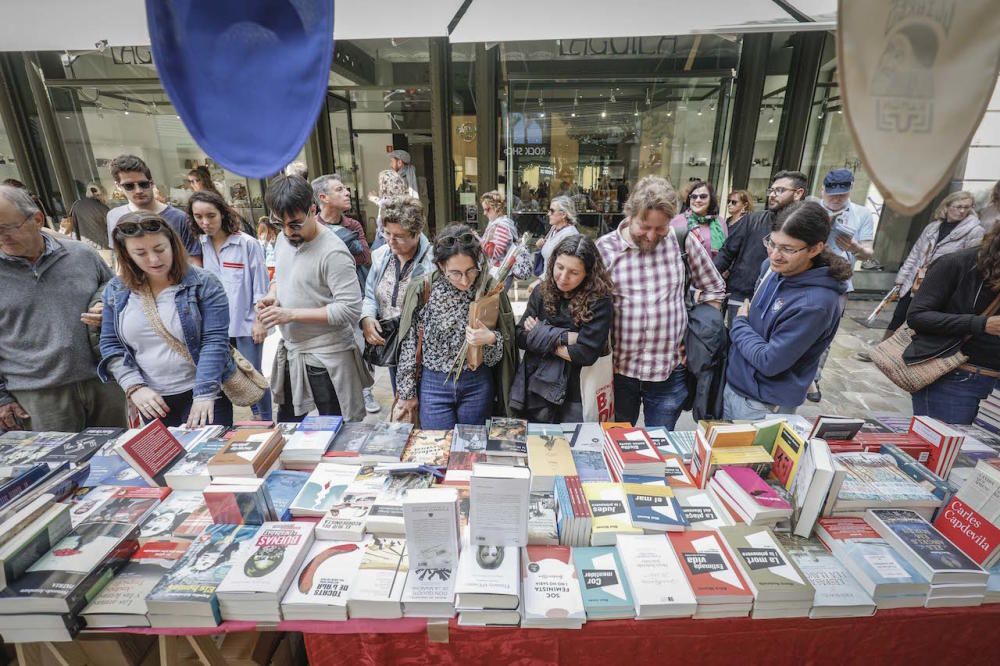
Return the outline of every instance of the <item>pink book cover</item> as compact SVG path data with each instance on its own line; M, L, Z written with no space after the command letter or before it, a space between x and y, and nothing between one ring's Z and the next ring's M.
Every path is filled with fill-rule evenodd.
M750 468L738 467L724 467L726 472L734 482L738 485L758 503L761 507L769 509L792 509L791 505L785 500L754 471Z

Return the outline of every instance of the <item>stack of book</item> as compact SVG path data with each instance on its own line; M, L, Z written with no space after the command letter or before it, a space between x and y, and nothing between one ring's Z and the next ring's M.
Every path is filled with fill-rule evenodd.
M315 468L302 488L289 507L291 515L297 517L323 517L330 509L338 504L349 484L353 482L358 473L358 468L354 466L348 466L329 463L321 463Z
M208 473L214 478L219 476L263 478L271 469L277 467L284 439L279 429L247 429L237 432L207 464Z
M280 457L283 466L288 469L311 470L323 460L324 456L343 425L342 416L307 416L286 439Z
M614 479L619 480L626 475L649 476L663 478L665 474L665 463L663 457L644 430L637 428L609 428L606 432L604 451L606 461Z
M474 463L486 461L486 453L487 431L485 426L478 426L463 424L456 424L453 431L451 450L443 483L447 485L463 486L468 487Z
M281 615L286 620L311 620L344 621L348 619L348 600L366 548L366 543L327 541L315 541L308 551L302 567L298 570L281 603Z
M520 548L512 546L475 546L463 541L455 587L455 605L458 612L458 623L462 626L487 626L492 625L517 626L521 619L521 603Z
M799 567L779 543L770 528L741 525L721 527L719 531L729 551L754 593L755 598L752 617L761 618L807 617L813 605L815 590Z
M927 578L930 585L925 606L930 607L978 606L982 603L986 590L988 574L918 514L908 510L882 509L869 509L865 515L865 520L916 569Z
M494 456L504 459L514 459L507 461L513 464L518 461L526 462L528 454L527 441L527 421L520 419L496 417L490 420L485 451L486 455L490 457Z
M677 491L678 501L685 518L692 530L714 530L726 525L732 525L739 519L734 512L729 511L711 490L696 489L692 491Z
M531 491L553 491L556 477L577 476L577 471L569 441L561 434L559 435L529 435L527 440L528 456L528 466L531 472Z
M1000 465L994 460L980 460L971 476L939 513L934 523L935 528L984 569L989 569L1000 560Z
M648 533L653 532L682 531L688 528L689 524L678 501L670 487L664 484L664 480L653 478L651 482L642 483L628 482L622 483L621 487L625 497L628 516L632 526ZM642 479L647 477L625 477L627 481Z
M280 605L287 589L296 575L313 541L313 524L303 522L266 522L258 529L257 533L240 548L228 573L216 590L220 611L223 619L276 623L281 620Z
M364 543L364 553L360 561L358 573L351 588L348 603L348 613L351 618L393 619L402 617L402 595L408 569L408 558L406 552L406 540L401 538L376 537Z
M228 441L220 438L199 442L187 450L186 454L165 473L164 477L168 486L176 490L204 490L211 482L211 475L208 469L208 463L227 445Z
M321 540L352 541L357 542L363 539L367 529L368 515L379 495L390 481L389 471L381 471L370 465L358 467L356 476L347 486L337 503L331 506L319 521L316 528L316 537Z
M292 520L292 515L290 509L292 503L307 482L311 474L305 471L287 470L273 470L264 480L265 487L277 520L286 522Z
M524 600L522 626L526 628L580 629L587 619L571 547L557 546L527 546L523 551L521 572Z
M980 401L979 409L976 417L974 423L990 432L996 433L1000 433L1000 388L997 388L986 398Z
M625 534L642 534L644 530L633 526L627 510L625 494L621 485L617 483L586 483L582 485L592 518L591 523L590 546L615 545L619 536Z
M635 615L634 602L617 549L610 546L598 547L573 547L572 554L578 577L587 621L620 619L632 619Z
M783 498L752 469L736 467L726 467L717 471L709 482L709 489L714 492L739 514L744 523L751 525L772 525L790 518L793 510L791 504Z
M377 424L362 422L345 422L323 456L323 461L353 465L360 464L360 452L367 440L372 436Z
M529 497L528 532L528 545L559 545L559 538L555 491L532 491Z
M730 617L747 617L753 606L754 596L742 574L724 545L718 533L714 531L689 530L691 531L670 533L669 538L672 546L682 564L683 569L697 602L697 609L692 617L699 619Z
M834 555L816 538L805 538L789 534L777 534L778 540L815 590L815 595L809 615L810 618L861 617L872 615L875 611L876 605L860 584Z
M924 439L931 447L926 466L941 478L947 478L952 467L961 449L965 437L964 433L928 416L915 416L911 423L910 432Z
M604 459L605 432L601 425L596 423L580 423L575 427L570 440L571 452L577 472L581 482L604 482L611 481L611 477Z
M670 542L664 535L620 534L617 539L616 549L624 568L632 591L636 619L677 617L690 617L697 611L697 600Z
M236 525L245 524L258 526L269 520L276 520L277 516L266 487L265 479L240 477L218 477L202 491L205 503L214 523Z
M590 545L592 526L592 514L579 477L571 476L569 477L557 477L554 488L557 517L558 536L560 545L579 547Z
M831 492L823 515L842 516L846 515L861 516L867 508L901 508L915 510L929 519L940 504L940 500L898 468L891 456L871 453L845 453L834 455L836 462L845 469L845 474L838 492Z
M402 503L403 499L410 490L414 489L429 488L433 483L434 476L428 472L390 472L366 515L366 531L371 534L402 537L405 533ZM377 484L377 478L372 480Z
M530 471L525 467L476 463L470 483L470 543L474 546L528 546L527 514L530 497Z
M927 578L905 559L862 518L845 517L841 518L821 518L816 525L816 536L826 546L873 600L878 609L886 609L923 606L927 597L929 586Z
M440 617L449 618L454 615L454 595L455 575L459 561L459 545L460 525L457 488L440 486L433 488L409 490L403 500L403 509L409 566L409 571L402 595L403 615L411 617Z

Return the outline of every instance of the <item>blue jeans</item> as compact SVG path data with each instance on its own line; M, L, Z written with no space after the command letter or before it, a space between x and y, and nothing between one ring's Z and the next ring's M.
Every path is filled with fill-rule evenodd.
M491 416L494 396L493 375L492 370L482 364L476 371L464 370L457 382L443 373L423 368L420 380L419 395L420 424L422 429L443 430L451 430L456 423L482 425Z
M673 429L688 395L686 383L686 368L678 365L666 380L655 382L642 381L619 374L614 374L615 410L615 421L637 423L640 405L644 408L644 427L666 427L669 431Z
M980 400L987 398L997 384L997 379L961 370L955 370L922 389L912 394L913 415L928 415L945 423L956 424L971 424L977 414Z
M724 388L723 418L727 420L749 420L754 421L769 418L776 413L787 414L794 414L798 407L778 406L770 405L744 396L735 390L727 383Z
M254 343L251 336L231 337L231 342L237 349L253 366L256 370L261 371L262 363L263 343ZM255 419L268 421L272 419L272 409L271 394L268 388L259 402L252 406L252 411Z

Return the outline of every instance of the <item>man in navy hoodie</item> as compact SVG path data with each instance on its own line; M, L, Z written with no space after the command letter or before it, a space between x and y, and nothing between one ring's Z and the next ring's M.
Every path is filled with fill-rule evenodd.
M730 330L731 343L724 394L724 418L738 420L757 420L774 413L793 413L802 403L824 352L832 342L840 322L840 296L846 292L846 281L850 276L852 267L825 247L831 228L829 216L817 202L795 202L783 209L775 218L770 235L763 238L769 260L762 265L763 273L752 299L744 300Z

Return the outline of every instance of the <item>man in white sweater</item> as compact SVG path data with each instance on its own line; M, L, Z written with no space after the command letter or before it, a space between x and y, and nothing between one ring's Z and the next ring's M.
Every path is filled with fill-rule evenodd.
M312 189L308 182L296 176L279 176L267 187L266 202L271 211L271 224L281 231L275 247L275 275L267 295L257 303L258 319L268 328L278 326L282 339L275 360L271 381L274 400L279 406L278 421L289 422L299 421L315 408L322 415L343 415L346 420L362 420L366 412L361 389L372 382L353 336L360 320L362 297L355 271L355 262L345 244L333 233L318 222Z

